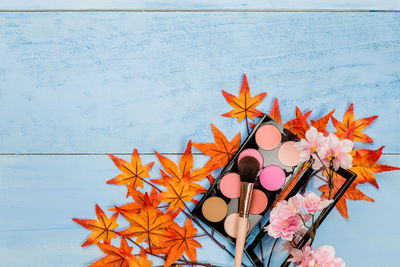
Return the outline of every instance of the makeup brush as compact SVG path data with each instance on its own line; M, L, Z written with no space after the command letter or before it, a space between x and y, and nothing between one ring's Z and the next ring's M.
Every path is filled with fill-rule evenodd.
M254 185L254 183L260 167L258 160L250 156L246 156L239 160L238 166L241 183L240 195L239 214L237 225L236 247L235 250L235 260L234 267L239 267L241 266L244 247L247 232L249 212L250 206Z

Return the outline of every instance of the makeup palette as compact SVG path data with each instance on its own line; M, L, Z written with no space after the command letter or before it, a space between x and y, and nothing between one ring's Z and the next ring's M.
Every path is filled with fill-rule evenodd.
M238 173L238 162L242 157L250 156L256 159L260 164L260 169L255 182L250 208L249 222L247 236L248 237L263 217L272 206L276 198L294 176L300 168L300 152L296 149L294 145L300 139L295 135L267 115L264 115L219 175L214 183L197 205L193 211L195 215L206 224L234 244L236 235L236 223L238 216L240 192L240 177Z

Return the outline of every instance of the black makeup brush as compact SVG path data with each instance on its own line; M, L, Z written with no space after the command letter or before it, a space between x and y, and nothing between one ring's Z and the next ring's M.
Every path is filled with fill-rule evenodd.
M241 159L238 164L239 173L241 182L240 198L239 211L239 216L237 224L236 249L235 247L235 262L234 266L239 267L241 266L244 247L247 232L249 211L254 185L255 180L260 168L258 160L253 157L247 156Z

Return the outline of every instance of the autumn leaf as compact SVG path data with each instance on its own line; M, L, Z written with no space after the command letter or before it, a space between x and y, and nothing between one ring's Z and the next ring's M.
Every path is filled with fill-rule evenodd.
M133 266L131 267L151 267L153 262L148 260L147 257L147 255L144 249L142 247L141 252L139 258L135 258L133 262Z
M100 250L101 250L107 255L94 263L87 267L149 267L152 265L152 261L148 261L146 252L142 248L139 258L131 254L132 250L132 247L129 247L125 239L121 238L120 248L111 245L105 244L100 244L102 243L97 244Z
M209 182L210 186L211 188L211 186L215 181L216 179L210 174L211 175L207 175L206 177Z
M357 184L353 183L350 186L336 205L336 206L338 210L342 215L344 217L347 219L349 218L348 213L346 201L346 199L351 200L361 200L374 202L374 200L366 195L361 191L357 188L356 189ZM333 188L331 193L331 197L335 195L345 182L347 180L335 174L334 175L333 181L334 183L334 188ZM319 188L319 190L324 193L322 193L322 197L328 199L329 195L329 185L324 185Z
M122 210L127 213L140 213L142 207L144 203L144 194L138 190L133 188L129 188L129 193L132 197L134 201L118 207L119 210ZM160 203L160 201L157 193L155 188L153 187L151 192L149 196L149 200L151 205L156 208ZM118 212L117 208L113 208L109 209L109 211ZM163 212L157 209L156 210L156 211L161 213Z
M354 141L354 134L355 126L355 122L353 122L345 132L339 137L341 140L346 139L350 139L348 140Z
M200 193L205 193L207 190L200 185L196 183L191 183L185 178L179 182L172 180L171 179L170 183L165 185L167 191L161 193L161 197L160 199L164 202L170 203L169 211L172 212L176 211L178 209L185 210L185 201L192 201L194 196Z
M378 173L388 171L399 170L400 168L376 163L381 156L384 146L383 146L377 150L361 149L351 151L350 155L351 154L353 158L353 166L350 170L356 173L357 177L354 183L358 184L369 183L373 185L377 188L379 188L378 184L375 177L374 173Z
M126 237L137 237L136 242L140 243L147 240L152 244L159 246L161 238L165 235L167 227L173 222L174 216L170 215L161 214L154 208L150 202L149 197L147 193L145 193L143 206L140 213L135 213L127 212L116 207L118 211L130 224L129 228L119 232L120 235Z
M332 116L335 111L335 109L334 109L326 115L319 119L315 121L311 120L311 126L315 127L318 131L324 133L327 137L328 133L326 130L327 125Z
M278 99L276 97L274 100L273 106L270 111L269 116L280 124L282 123L281 115L279 105Z
M333 117L331 118L333 124L337 131L335 134L341 139L343 135L352 124L353 123L355 123L354 128L353 136L355 141L366 143L371 143L374 141L370 137L362 132L365 128L371 124L378 116L374 116L366 118L365 118L355 121L353 107L354 109L354 104L352 103L346 112L343 118L343 122L338 121L338 120Z
M234 109L229 112L221 115L225 117L237 118L239 123L245 118L247 117L254 121L254 117L261 117L265 114L255 108L261 103L261 102L268 93L262 93L252 97L250 93L246 75L244 75L239 97L230 94L222 90L223 95L227 101Z
M208 169L208 167L201 168L193 170L193 156L191 150L192 144L190 140L187 145L186 149L184 153L181 157L179 163L178 167L174 162L162 155L155 151L156 155L163 167L165 171L160 170L162 177L163 178L151 180L153 182L164 186L168 186L168 177L177 182L182 181L183 177L187 176L189 182L196 182L201 180L207 176L212 170Z
M216 169L225 166L237 151L240 145L241 137L240 132L229 142L223 133L216 128L212 123L211 125L215 141L215 143L193 143L193 147L194 146L203 153L211 157L209 161L206 163L205 168L212 169Z
M298 107L296 107L296 118L285 123L283 126L294 133L295 134L300 138L305 138L305 134L306 132L310 127L307 121L308 117L310 116L312 112L311 110L302 115L302 113Z
M94 263L87 267L113 267L117 266L122 267L129 267L133 266L134 259L137 258L131 254L132 250L132 247L129 247L125 239L123 237L121 240L120 248L107 244L100 244L102 243L97 244L100 250L104 252L107 255Z
M154 164L154 162L144 165L141 164L141 160L137 149L135 149L132 154L131 161L132 162L128 162L115 156L111 154L108 154L115 164L123 173L106 182L108 184L123 185L128 184L132 187L136 188L137 187L143 188L143 179L150 176L148 172Z
M200 243L199 243L194 239L198 230L193 227L192 221L190 219L186 219L184 227L180 227L179 225L175 223L169 226L167 229L168 234L163 240L162 245L169 248L167 259L164 264L164 267L170 266L172 264L181 257L184 253L188 256L191 261L196 262L196 248L201 247Z
M109 244L112 238L116 238L116 233L112 230L118 227L118 225L116 222L119 213L115 213L111 218L108 218L102 209L96 204L95 211L96 209L96 215L99 220L87 219L78 219L74 218L73 221L79 224L85 228L94 232L88 237L88 239L82 244L82 248L83 247L97 243L103 239L105 244Z

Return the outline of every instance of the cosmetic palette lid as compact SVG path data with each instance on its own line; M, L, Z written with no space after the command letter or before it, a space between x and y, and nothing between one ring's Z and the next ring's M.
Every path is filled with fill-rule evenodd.
M264 266L263 263L264 257L268 258L270 254L269 251L257 254L256 252L260 251L261 247L260 244L265 242L273 238L269 236L267 232L262 230L255 235L251 237L245 249L247 255L252 262L254 266ZM348 170L340 168L336 171L336 174L346 179L345 183L339 189L333 197L333 201L326 209L321 212L316 220L320 222L317 227L321 225L324 220L335 206L339 200L354 181L356 177L356 174ZM293 187L286 195L283 199L287 200L291 197L295 195L299 192L301 188L307 184L314 171L310 165L302 174L297 183ZM310 237L307 233L298 243L300 249L307 243ZM269 225L269 221L266 217L263 223L261 221L259 227L262 229ZM285 267L289 266L290 262L288 262L289 257L283 260L281 267Z

